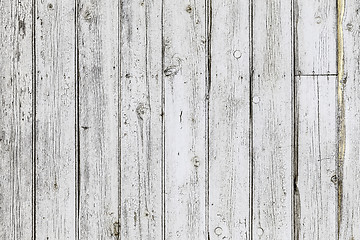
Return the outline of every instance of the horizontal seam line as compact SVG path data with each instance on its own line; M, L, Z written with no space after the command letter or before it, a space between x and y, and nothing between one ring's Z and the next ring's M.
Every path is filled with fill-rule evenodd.
M295 76L338 76L338 74L295 74Z

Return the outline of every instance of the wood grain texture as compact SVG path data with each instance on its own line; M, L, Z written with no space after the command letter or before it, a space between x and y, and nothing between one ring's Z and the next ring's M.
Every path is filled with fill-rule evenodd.
M297 239L336 239L337 233L337 165L336 160L337 156L336 149L336 97L335 99L337 77L321 76L317 77L296 77L297 95L297 102L298 147L297 186L300 200L297 206L299 218Z
M295 0L295 6L294 13L296 17L295 20L295 29L296 49L294 53L296 57L295 70L295 74L299 75L326 74L337 74L337 47L336 36L337 27L336 12L337 6L336 1L322 0Z
M62 0L22 0L18 1L0 1L0 169L0 239L130 239L253 240L322 239L351 240L360 239L359 174L360 96L359 3L354 0L270 0L231 1L221 0L183 1L161 0Z
M32 209L33 205L32 198L32 125L33 118L32 109L32 35L33 26L31 13L32 9L31 1L1 1L0 4L1 13L0 18L0 239L31 239L32 233L32 220L33 222Z
M118 134L119 94L118 56L119 48L118 44L119 2L114 0L110 1L80 0L79 5L78 22L79 80L79 116L80 138L80 180L79 239L117 239L119 234L119 178L119 138Z
M121 32L120 36L121 78L121 197L121 239L162 239L162 128L162 54L161 1L157 0L151 1L142 1L122 0L121 5Z
M206 78L205 73L206 46L205 27L205 1L178 1L164 0L163 19L164 78L165 94L165 173L165 239L203 239L207 237L205 222L205 181L206 151L205 128L206 124L205 103L206 92L205 85Z
M360 155L360 140L359 142L360 128L359 124L360 118L360 88L359 84L360 64L360 52L359 48L360 32L359 27L360 17L359 13L360 9L360 2L352 0L338 1L339 9L339 33L338 37L339 41L339 58L338 99L338 122L339 126L338 133L339 151L338 155L339 167L339 213L338 217L340 227L339 234L339 239L360 239L360 228L358 227L360 222L360 209L358 204L360 197L359 189L360 185L360 180L359 175L360 169L359 165Z
M72 1L64 1L58 2L39 0L36 4L36 80L36 239L75 239L75 127L75 55L74 24L75 16L74 5Z
M229 1L215 0L212 2L211 29L211 80L209 118L209 142L210 190L210 224L209 231L210 239L250 239L250 176L250 131L250 101L249 44L249 1Z
M289 239L292 235L292 225L291 220L292 208L291 204L292 186L292 83L292 73L291 2L283 0L267 1L254 0L253 15L253 86L252 90L253 122L253 218L253 239Z

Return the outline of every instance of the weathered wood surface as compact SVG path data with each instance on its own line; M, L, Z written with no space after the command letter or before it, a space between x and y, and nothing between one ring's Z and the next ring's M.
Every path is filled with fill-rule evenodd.
M360 77L360 51L359 47L360 39L360 31L359 27L360 17L359 13L360 9L360 4L358 1L350 0L345 1L339 0L338 4L339 8L338 17L338 22L339 26L338 31L338 81L337 85L338 125L338 172L339 176L338 183L339 187L338 200L338 209L339 239L360 239L360 230L359 226L360 220L360 211L359 204L360 194L359 190L360 184L360 177L359 179L360 167L359 163L360 157L360 137L359 139L360 131L360 83L359 85Z
M119 158L119 109L119 48L118 27L119 21L118 6L119 2L114 0L97 1L93 0L79 0L77 8L77 18L78 27L77 31L78 75L78 104L79 118L78 122L79 140L79 183L79 204L79 239L117 239L119 232L119 210L120 206L119 191Z
M35 88L36 124L35 140L36 172L35 192L36 196L35 206L36 232L36 238L43 239L75 239L75 181L76 177L75 170L75 88L75 42L74 38L75 30L74 26L75 12L71 1L62 1L56 3L52 1L36 1L35 26L36 84Z
M158 50L162 48L161 1L142 1L123 0L121 4L120 33L121 103L120 123L121 163L121 239L162 239L162 233L162 166L163 162L162 149L163 145L162 139L162 51Z
M337 196L336 135L336 100L333 95L336 95L336 84L337 80L335 76L304 76L296 78L297 91L296 96L297 113L296 123L298 127L298 145L297 178L298 195L299 201L296 206L298 217L298 227L297 232L299 239L336 239L337 233L337 215L336 211L337 201Z
M0 134L0 239L30 239L32 235L34 224L34 217L33 184L34 178L32 152L32 129L34 118L32 107L34 92L32 78L33 80L33 66L32 55L33 57L32 40L33 22L31 1L23 1L21 4L16 1L0 1L0 8L2 12L0 18Z
M233 1L217 0L189 1L151 0L122 1L68 0L60 1L40 0L8 1L1 1L0 32L0 239L19 239L221 239L317 239L360 240L359 179L359 113L360 109L359 72L359 4L354 0Z
M253 210L252 235L254 239L288 239L292 234L292 197L292 95L292 83L293 79L292 64L292 29L291 2L286 0L266 1L255 0L253 8L253 33L252 42L253 52L252 56L253 68L251 101L252 99L252 118L253 122L252 131L252 138L253 146L252 150L253 172Z
M294 0L294 18L295 46L296 48L294 53L296 57L295 68L295 74L298 75L328 75L326 74L336 75L337 71L337 49L337 40L336 35L337 27L336 6L336 1L322 0L315 1L313 0Z
M337 168L337 122L336 118L337 110L337 64L337 28L336 1L328 1L295 1L294 16L295 50L294 48L295 66L294 99L294 128L295 136L293 173L294 177L294 222L295 239L337 239L338 232L337 193L338 175Z
M164 146L165 176L165 216L165 239L203 239L207 238L205 218L205 190L206 143L206 116L205 111L206 89L206 42L205 1L193 2L163 0L163 70L164 92L164 134L165 142Z
M218 0L212 2L210 38L211 73L211 87L209 91L209 159L210 193L209 204L210 210L209 227L210 239L249 239L250 235L250 165L250 66L249 58L250 54L249 2L243 1L234 1Z

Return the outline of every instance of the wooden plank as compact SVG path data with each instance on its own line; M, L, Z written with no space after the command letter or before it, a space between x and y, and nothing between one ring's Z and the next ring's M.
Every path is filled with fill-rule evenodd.
M21 2L15 1L0 1L1 12L0 21L0 69L0 167L1 171L0 178L0 239L29 239L32 235L32 158L32 124L33 120L32 109L32 32L33 28L32 19L32 8L31 1L26 0Z
M75 15L73 1L62 1L56 2L48 0L37 0L36 5L36 102L36 239L75 239L75 110L75 43L74 38L75 30L74 25Z
M250 178L249 173L250 131L250 101L249 44L249 1L237 1L213 0L212 5L211 26L211 82L209 116L209 140L210 194L210 225L209 229L210 239L250 239Z
M292 208L292 117L292 46L291 27L292 23L291 8L291 1L283 0L277 0L264 2L259 0L253 0L253 77L252 83L253 133L253 228L253 239L289 239L292 234L292 226L291 222Z
M297 91L297 101L298 151L297 182L299 202L295 208L299 211L295 214L299 216L297 234L297 239L336 239L337 233L337 214L336 210L337 206L337 194L336 133L336 93L337 78L334 76L315 76L311 77L297 77L296 81Z
M118 121L119 95L119 50L118 43L119 5L118 1L108 1L80 0L78 12L78 40L79 62L79 115L80 137L80 186L79 239L117 239L119 234L119 181L119 125Z
M120 37L121 41L121 63L121 153L121 239L162 239L162 176L161 172L162 164L162 72L161 12L162 1L158 0L152 1L142 1L122 0L121 5L121 33Z
M359 124L360 118L360 88L359 84L360 78L359 58L360 54L359 41L359 31L360 15L359 17L360 2L353 0L338 0L338 70L339 74L337 88L338 122L338 157L339 191L338 202L339 208L338 212L339 230L339 239L360 239L360 211L359 204L360 194L359 190L360 186L360 180L359 176L360 168L359 164L360 154L360 141L359 137L360 133L360 128Z
M295 30L296 48L295 52L296 60L295 66L296 66L295 73L298 75L325 74L336 74L337 72L336 31L336 1L322 0L296 0L294 12L295 16Z
M165 239L203 239L207 238L205 219L205 185L206 148L205 131L206 122L205 105L206 92L205 85L206 80L205 71L206 48L205 25L205 1L179 1L163 0L163 31L164 71L163 75L165 91L165 198Z

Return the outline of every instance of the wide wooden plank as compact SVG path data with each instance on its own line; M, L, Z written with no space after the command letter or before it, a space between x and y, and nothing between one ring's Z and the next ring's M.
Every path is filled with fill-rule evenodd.
M78 19L78 36L79 102L80 152L80 180L79 239L117 239L119 234L119 159L119 125L118 120L119 116L119 49L118 45L119 3L114 0L103 0L99 1L91 0L79 0Z
M250 233L250 171L250 145L250 132L250 101L249 44L249 1L236 1L214 0L212 4L211 19L211 84L209 104L209 162L210 172L209 176L210 208L209 231L210 239L250 239Z
M75 239L75 117L75 42L74 38L75 32L74 23L75 19L74 2L69 0L56 2L48 0L37 0L36 5L36 71L36 217L36 239Z
M297 101L297 113L298 139L298 155L296 179L298 201L295 206L297 219L296 239L336 239L337 233L337 177L336 148L337 143L336 138L336 87L337 78L334 76L314 76L310 77L296 77Z
M33 206L32 197L32 183L33 179L32 170L32 124L33 120L32 107L33 96L32 81L32 33L33 29L32 18L32 8L31 1L26 0L21 2L15 1L0 1L0 7L1 11L0 20L0 134L0 226L0 239L30 239L32 235L32 210Z
M291 1L282 0L267 1L253 0L253 78L252 82L253 140L253 216L252 230L253 239L289 239L292 234L292 223L291 219L292 211L292 97L292 30Z
M296 59L295 66L296 66L295 73L299 75L326 74L337 74L337 52L336 33L337 35L336 20L336 1L326 0L296 0L295 3L294 15L296 16L295 21L295 34L296 46L295 55Z
M337 88L338 122L338 155L339 187L338 204L339 206L338 219L340 227L339 234L339 239L343 240L350 239L360 239L360 211L359 204L360 194L359 190L360 186L360 180L359 175L360 171L360 167L359 163L360 159L360 95L360 65L359 67L360 45L359 29L360 17L359 12L360 6L360 2L353 0L338 0L338 70L339 74Z
M165 239L203 239L207 237L205 222L205 179L206 151L205 128L206 124L205 103L206 94L205 83L206 79L205 72L206 47L205 26L205 1L181 1L163 0L163 36L164 66L163 73L165 96L165 171Z
M152 1L142 1L122 0L121 5L120 65L121 69L121 158L121 239L162 239L162 130L162 45L161 13L162 1L158 0Z

